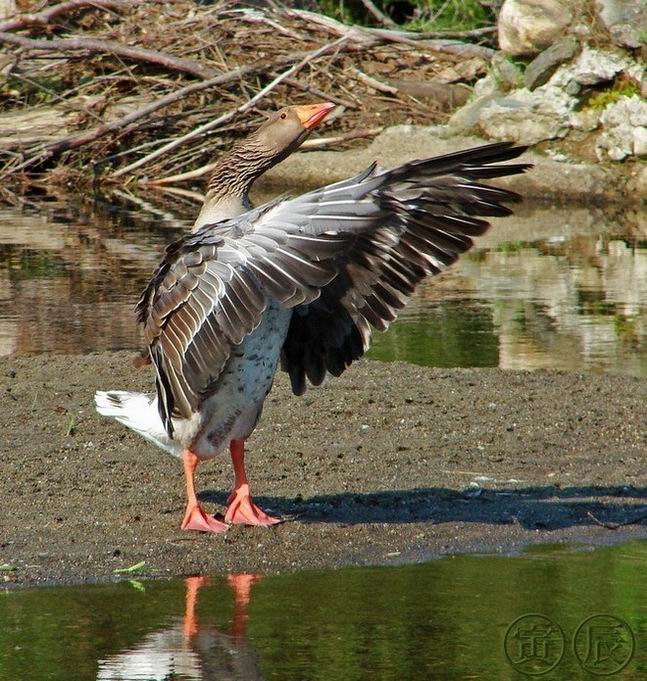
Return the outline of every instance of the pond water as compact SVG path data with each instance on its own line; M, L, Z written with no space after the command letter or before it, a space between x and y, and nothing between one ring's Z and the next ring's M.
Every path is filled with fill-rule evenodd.
M499 221L473 250L442 276L427 281L388 333L376 335L371 357L386 360L398 359L432 366L498 366L504 368L550 367L647 375L647 217L637 209L577 207L519 205L516 217ZM43 352L84 352L109 349L140 349L141 343L132 308L166 244L187 229L196 213L196 205L181 197L161 204L157 195L145 199L120 196L82 201L75 197L31 201L20 207L0 207L0 354Z
M105 585L0 591L0 681L63 681L216 681L265 679L275 681L449 681L535 678L521 673L548 672L540 677L548 681L589 681L602 671L618 681L647 679L647 543L641 542L594 549L552 546L536 547L517 557L459 556L413 565L296 573L276 576L240 575L162 580L137 580Z

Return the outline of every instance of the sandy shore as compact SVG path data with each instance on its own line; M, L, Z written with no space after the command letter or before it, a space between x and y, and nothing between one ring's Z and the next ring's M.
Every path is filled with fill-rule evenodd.
M249 472L258 503L292 520L272 529L235 527L225 535L188 534L178 529L184 505L181 464L114 423L95 414L91 399L96 388L142 389L150 385L150 372L130 368L131 353L105 353L96 355L15 357L0 360L0 480L3 511L0 521L0 578L9 583L73 582L114 577L113 571L145 560L144 574L163 576L226 571L269 571L415 560L462 551L512 551L526 543L577 541L605 542L628 536L647 537L647 491L645 485L647 381L635 378L548 372L504 372L494 369L440 370L365 361L301 399L290 396L284 375L279 375L260 426L249 443ZM208 511L221 513L232 476L227 456L201 467L198 484Z

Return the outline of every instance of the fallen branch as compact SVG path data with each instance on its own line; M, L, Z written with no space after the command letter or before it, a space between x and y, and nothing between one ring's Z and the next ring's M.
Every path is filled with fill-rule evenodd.
M448 34L442 32L420 33L380 28L368 28L356 26L349 26L330 17L304 10L292 9L285 11L286 16L297 17L326 29L330 32L340 35L346 36L350 39L361 43L365 46L374 46L382 42L395 42L418 47L423 46L432 50L460 56L471 57L476 56L487 59L491 58L495 50L483 46L460 42L448 39ZM430 37L439 38L434 40Z
M86 38L39 40L32 39L0 31L0 42L17 45L32 50L65 52L82 50L97 53L106 53L133 60L143 62L153 63L175 71L184 72L199 78L206 79L213 78L216 73L213 69L204 66L192 60L180 58L161 52L144 48L131 47L117 42Z
M311 61L320 56L333 50L348 38L343 36L337 40L309 53L300 61L275 78L255 95L245 103L167 144L119 170L111 177L116 178L141 167L191 140L201 136L206 132L219 126L251 108L267 94L287 78L291 76Z
M397 25L391 18L386 15L370 0L360 0L368 12L380 23L385 26L393 27L397 27Z
M55 18L61 15L83 8L102 9L106 10L117 9L126 9L134 5L143 4L151 0L70 0L56 5L55 5L35 14L21 14L10 20L0 24L0 31L4 32L16 30L26 29L32 26L42 26L47 25Z
M360 80L372 88L383 93L393 95L397 95L398 91L398 88L382 82L366 74L357 68L353 67L353 70Z

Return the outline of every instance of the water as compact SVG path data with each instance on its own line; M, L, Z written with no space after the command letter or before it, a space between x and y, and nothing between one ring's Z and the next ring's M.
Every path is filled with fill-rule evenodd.
M397 359L432 366L498 366L504 368L550 367L647 375L647 218L637 210L520 205L516 218L501 220L459 263L443 276L428 280L386 335L377 334L371 356L385 360ZM131 311L165 244L188 228L196 212L196 205L178 197L163 205L155 194L145 200L114 197L83 202L71 198L34 202L21 208L0 207L0 354L43 352L85 352L97 350L139 349L142 343Z
M550 681L584 681L596 678L583 670L573 651L572 638L585 619L599 613L621 619L632 631L637 649L627 667L610 677L621 681L647 678L647 542L594 549L537 546L519 557L463 556L440 559L427 564L305 572L275 576L232 575L225 577L123 582L117 584L8 591L0 595L0 681L157 680L210 681L267 679L273 681L441 681L524 679L510 664L529 657L540 671L559 657L560 641L554 639L559 626L564 636L563 659L543 679ZM608 671L610 645L618 666L630 654L628 633L612 620L596 620L580 629L577 641L580 655L589 641L597 646L583 662L596 671ZM552 623L553 633L542 639L541 621L514 622L520 615L539 613Z

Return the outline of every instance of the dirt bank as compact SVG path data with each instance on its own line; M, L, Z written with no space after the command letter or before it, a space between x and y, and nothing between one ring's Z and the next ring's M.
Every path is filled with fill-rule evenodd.
M455 135L447 126L396 125L387 129L364 148L344 151L317 151L294 154L265 174L258 184L262 187L318 186L344 179L362 170L374 161L387 168L396 166L414 159L429 157L491 142L474 136ZM522 158L533 163L535 167L532 172L497 181L520 193L525 198L588 204L592 202L604 205L614 201L639 205L647 199L647 167L640 163L616 164L579 161L557 161L535 151L528 151Z
M409 560L466 550L512 550L523 543L575 540L606 541L624 534L647 537L645 473L647 381L635 378L547 372L503 372L495 369L431 370L408 365L361 362L341 377L299 399L289 396L284 375L279 376L260 427L249 444L250 475L260 504L293 519L273 529L234 527L226 535L210 536L178 530L184 503L181 465L118 425L93 413L92 396L96 388L143 388L150 380L149 372L130 369L131 353L7 358L0 361L0 496L3 506L0 527L0 578L11 584L110 578L115 570L146 560L145 574L159 575L231 571L265 571ZM198 481L207 508L221 512L232 474L226 457L203 466Z

